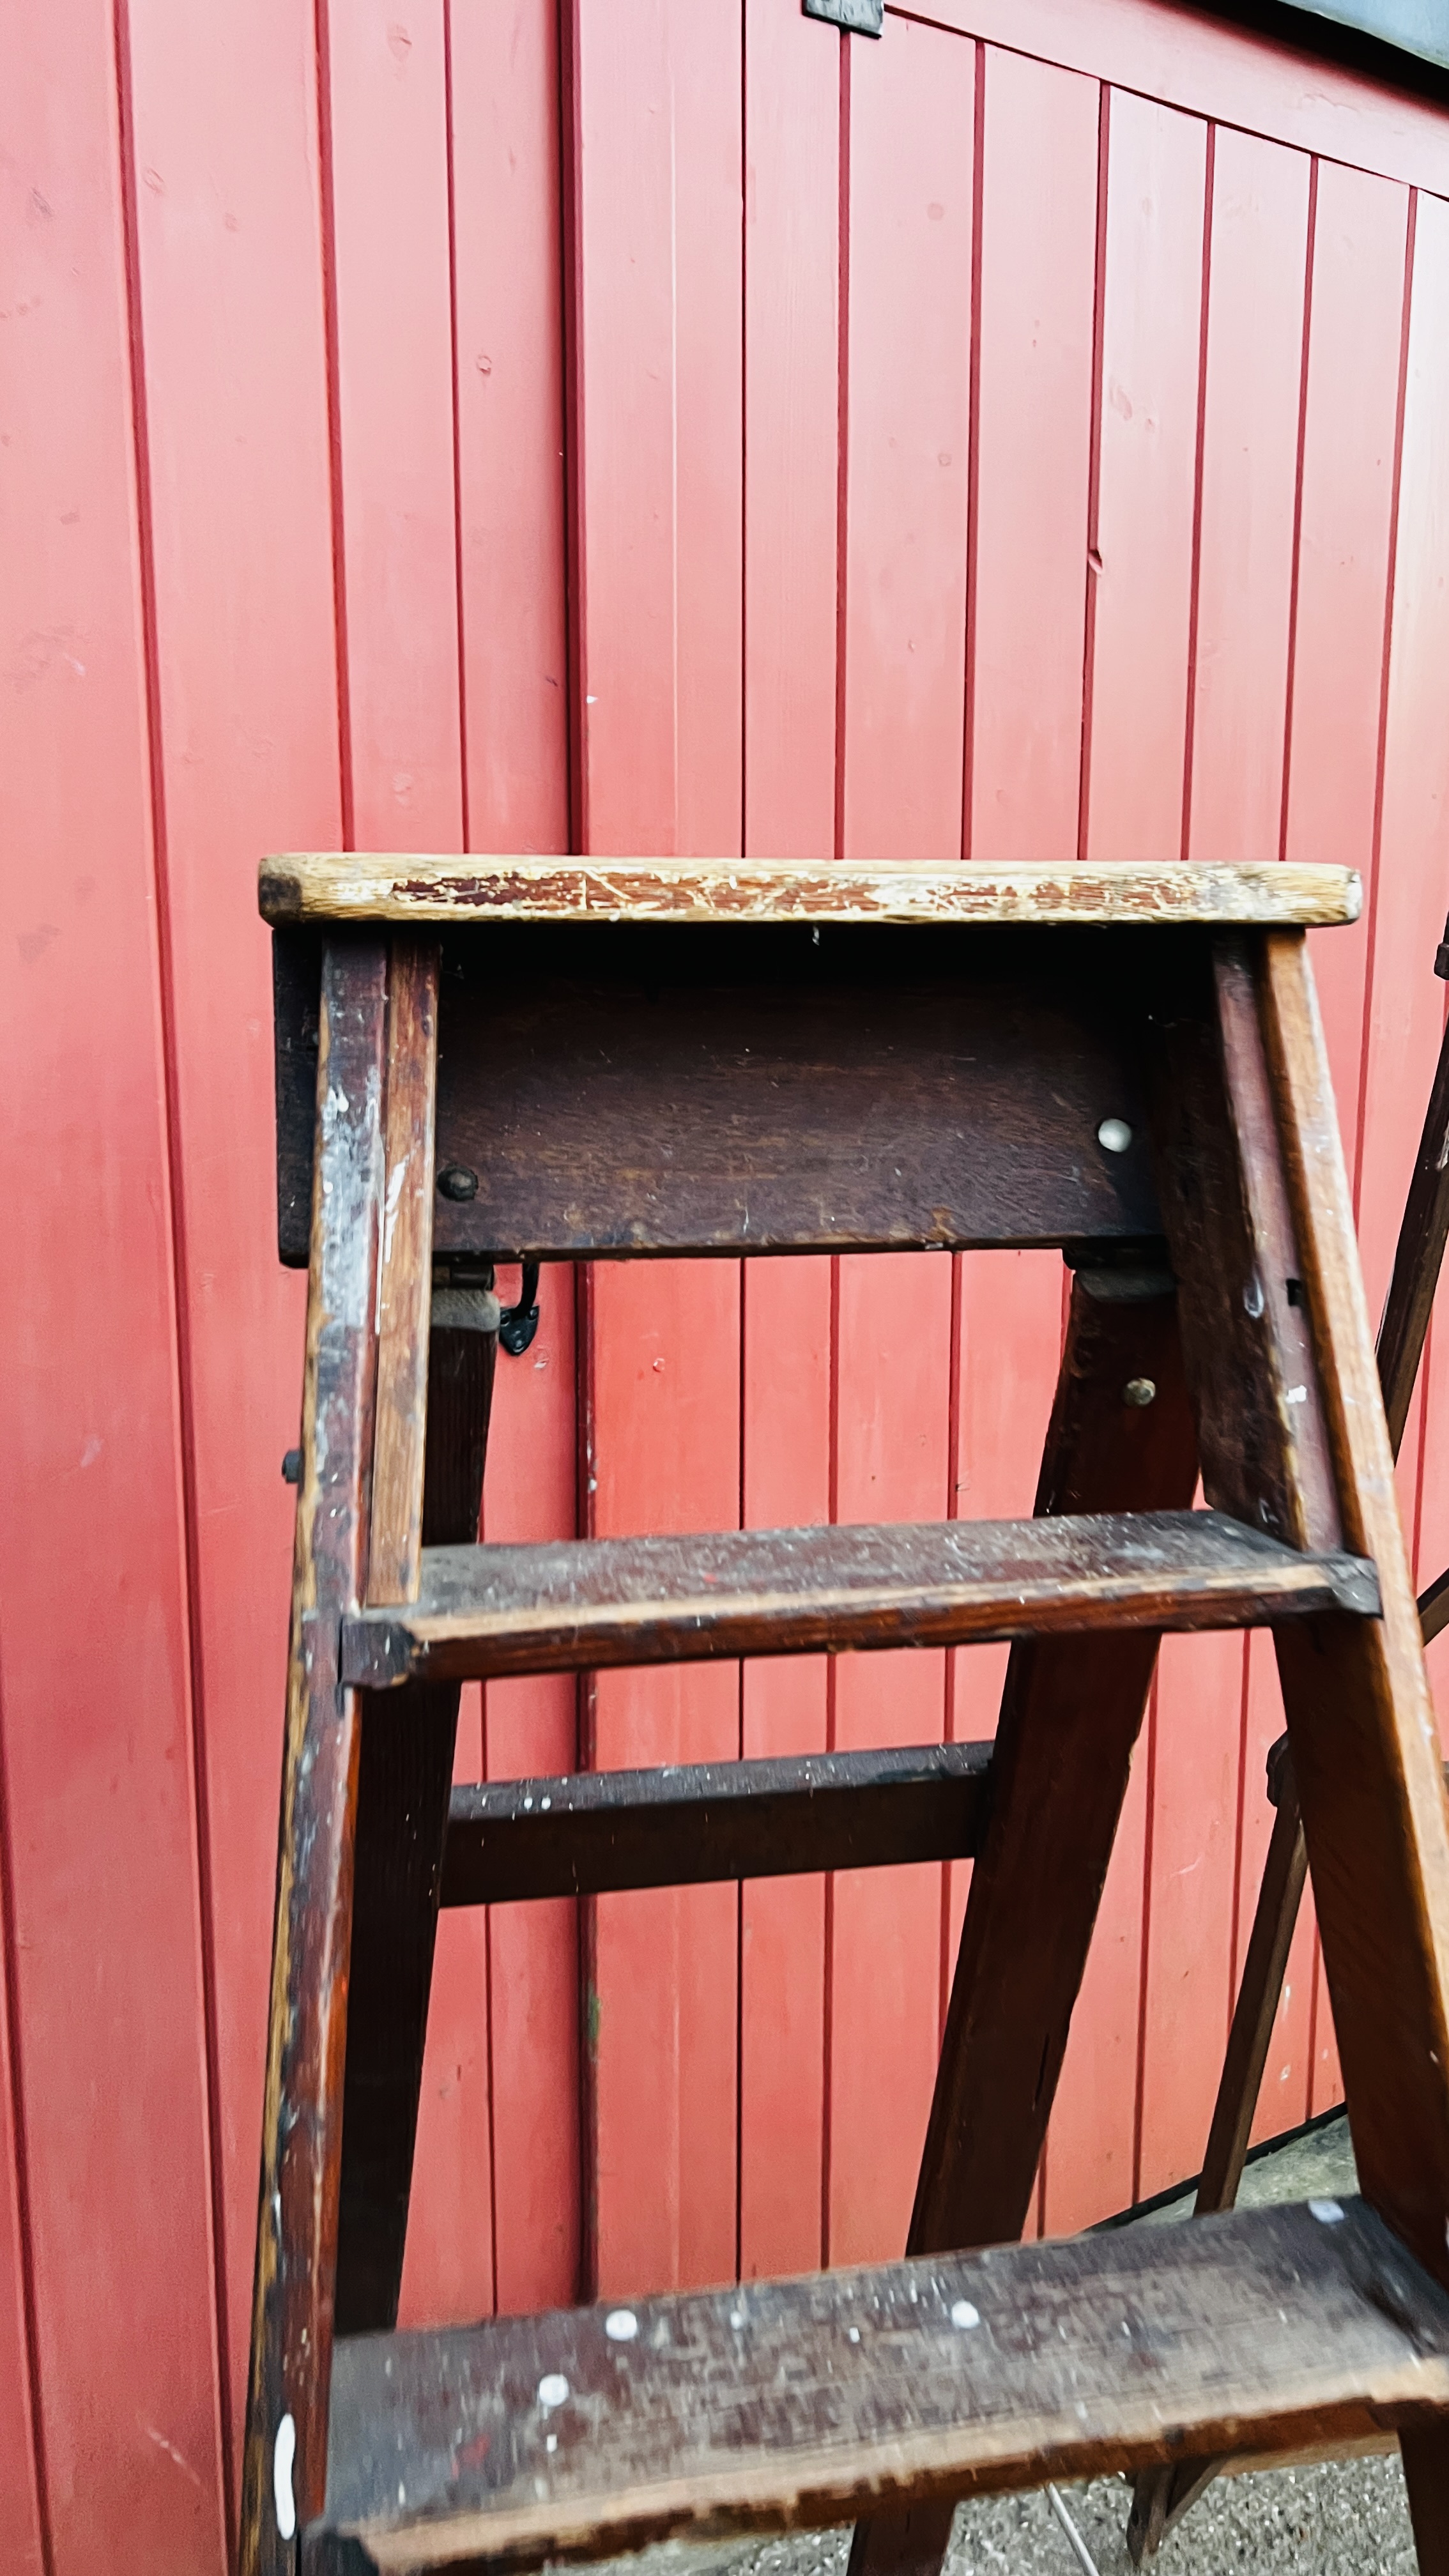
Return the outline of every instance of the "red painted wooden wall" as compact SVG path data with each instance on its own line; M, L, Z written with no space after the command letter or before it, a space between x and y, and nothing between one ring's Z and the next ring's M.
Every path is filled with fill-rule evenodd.
M1373 1301L1380 1299L1442 1017L1430 963L1449 888L1449 118L1154 0L930 0L853 42L770 0L17 0L0 91L3 1065L0 1303L0 2526L14 2576L221 2576L230 2514L251 2258L279 1731L302 1290L272 1259L268 957L252 892L258 854L280 846L1328 858L1364 869L1365 920L1318 955ZM434 2317L892 2251L905 2225L965 1872L650 1895L444 1921L405 2308ZM539 1341L501 1376L484 1518L489 1535L1027 1510L1053 1374L1063 1277L1054 1256L612 1267L546 1274ZM1261 1757L1278 1724L1268 1658L1227 1638L1169 1641L1045 2161L1038 2223L1066 2230L1196 2168L1267 1825ZM982 1651L500 1685L463 1727L464 1774L988 1733L1002 1657ZM1260 2126L1280 2130L1335 2098L1333 2037L1306 1922L1293 1960ZM1449 1559L1449 1390L1441 1335L1404 1451L1401 1490L1423 1578Z

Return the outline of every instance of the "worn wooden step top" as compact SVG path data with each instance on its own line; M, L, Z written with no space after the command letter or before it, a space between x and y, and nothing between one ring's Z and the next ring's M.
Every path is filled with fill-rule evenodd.
M792 860L423 856L323 852L270 857L261 864L260 909L271 923L350 920L459 923L474 919L741 921L1012 922L1340 924L1357 919L1362 899L1358 873L1333 866L1266 863L1044 863L1006 867L870 860L822 864Z
M1379 1605L1374 1567L1354 1557L1301 1555L1216 1512L1173 1512L911 1525L847 1526L424 1550L420 1598L413 1604L365 1611L343 1623L343 1680L377 1689L420 1677L437 1679L752 1655L970 1642L1105 1627L1203 1629L1251 1626L1334 1607L1374 1615Z
M1130 2230L489 2323L476 2328L342 2340L335 2350L325 2524L312 2533L308 2567L406 2571L600 2557L657 2539L831 2524L891 2498L1026 2486L1173 2458L1358 2438L1449 2404L1449 2301L1360 2200L1240 2213L1167 2230Z

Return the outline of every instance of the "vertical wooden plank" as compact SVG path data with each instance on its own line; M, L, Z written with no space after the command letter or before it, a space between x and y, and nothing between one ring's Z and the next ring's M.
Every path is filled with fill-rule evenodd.
M443 0L428 0L402 23L381 0L325 10L336 422L341 518L339 552L346 631L346 750L350 757L350 842L362 849L457 848L462 842L448 127Z
M845 531L840 809L844 854L952 856L960 849L970 371L974 46L940 30L901 20L885 46L852 46L848 71L848 273ZM925 1869L838 1876L830 1900L824 2227L829 2261L885 2255L903 2244L938 2046L941 1872ZM837 1274L835 1519L937 1518L949 1485L951 1264L902 1256L840 1262ZM941 1740L945 1722L943 1656L846 1658L834 1667L830 1741L842 1747Z
M471 848L552 851L569 847L569 693L565 537L560 14L553 0L507 0L505 7L452 10L449 31L466 837ZM482 1925L448 1917L438 1935L457 2009L436 2024L425 2068L424 2115L456 2179L434 2186L437 2226L454 2240L417 2260L418 2286L446 2279L452 2314L561 2305L577 2295L579 2248L578 1956L574 1905L499 1910ZM545 1277L539 1335L522 1360L500 1356L483 1527L492 1539L575 1534L574 1274L565 1268ZM574 1768L578 1757L575 1683L547 1676L465 1695L456 1756L459 1779ZM499 1279L504 1302L518 1293L516 1271Z
M568 1900L493 1910L488 1924L497 2306L508 2313L567 2304L579 2295L580 2235L579 1964L578 1907ZM541 1273L539 1330L530 1350L517 1360L500 1355L484 1502L484 1535L491 1540L530 1540L576 1533L575 1273L561 1264ZM572 1675L493 1683L486 1691L486 1777L494 1779L578 1768L578 1691ZM504 1303L518 1295L518 1272L498 1273Z
M339 606L343 630L344 828L355 847L460 848L464 829L455 458L450 135L445 10L437 0L401 19L373 0L360 7L327 7L322 55L331 259ZM459 2297L492 2290L491 2225L476 2203L487 2176L486 1923L471 1915L449 1927L435 1959L424 2082L429 2116L421 2125L412 2183L418 2240L404 2268L410 2314L455 2314ZM481 1762L477 1697L470 1693L460 1755L474 1777ZM455 2070L446 2092L434 2080L439 2063Z
M254 903L258 854L300 834L335 846L340 815L314 12L308 0L192 11L169 0L141 0L127 12L156 628L157 747L165 808L164 926L182 1236L182 1361L191 1492L192 1663L203 1745L222 2309L234 2441L240 2438L256 2213L256 2159L263 2077L268 1934L276 1868L277 1742L294 1503L277 1467L297 1436L305 1290L275 1259L270 947Z
M1301 154L1225 129L1213 133L1186 844L1190 857L1275 855L1280 848L1309 204L1309 162ZM1255 1793L1243 1783L1245 1648L1238 1638L1164 1640L1155 1724L1152 1849L1143 2004L1145 2027L1138 2188L1146 2195L1199 2168L1232 2001L1240 1797Z
M1281 839L1286 695L1297 474L1310 171L1308 156L1224 127L1214 130L1192 703L1192 741L1185 854L1196 859L1276 857Z
M957 1264L956 1378L948 1517L970 1519L1029 1517L1033 1509L1040 1459L1055 1390L1060 1354L1065 1269L1053 1251L960 1255ZM1010 1649L1004 1645L955 1650L948 1660L948 1732L953 1741L984 1741L994 1734ZM945 1866L941 1999L942 2027L970 1878L969 1861Z
M742 753L742 81L740 20L677 0L576 0L572 60L580 725L580 812L590 851L728 852L740 849ZM586 2225L598 2286L623 2290L730 2277L736 2261L737 1904L733 1890L706 1889L599 1900L590 1933ZM734 1265L604 1265L594 1278L588 1351L590 1526L602 1531L737 1526L739 1511L739 1276ZM738 1753L739 1673L724 1669L601 1679L592 1708L590 1757L608 1765Z
M1360 1169L1358 1218L1370 1312L1376 1315L1384 1295L1442 1029L1443 992L1432 971L1449 879L1449 753L1435 708L1449 630L1449 538L1442 501L1449 448L1449 359L1443 336L1449 309L1449 209L1442 200L1421 197L1417 201L1384 729L1379 850L1364 1080L1364 1132L1375 1140Z
M1077 848L1083 702L1083 658L1094 321L1099 94L1095 81L989 46L983 55L974 544L967 855L985 863Z
M132 2560L169 2576L222 2566L225 2538L209 2167L208 2110L170 1189L148 740L130 331L137 319L129 264L112 12L75 0L11 22L1 111L7 347L3 548L6 689L0 694L5 1128L0 1177L13 1228L0 1303L4 1348L0 1633L3 1637L7 1990L22 2136L36 2343L0 2404L16 2556L63 2576ZM29 2450L27 2378L39 2401L45 2491L40 2522ZM0 2222L13 2241L15 2172L6 2160ZM157 2140L164 2140L168 2188L157 2190Z
M829 2001L826 2253L832 2264L885 2258L904 2246L938 2054L941 1872L925 1866L837 1875L833 1883ZM948 1473L951 1264L921 1254L841 1260L838 1285L836 1519L846 1522L941 1518ZM944 1734L944 1654L916 1652L835 1660L832 1744L840 1749L940 1741Z
M1129 858L1179 847L1183 796L1196 475L1206 161L1206 130L1197 120L1116 90L1105 101L1106 166L1099 222L1098 332L1093 513L1088 545L1087 668L1081 845L1092 857ZM1149 1764L1146 1740L1139 1743L1064 2061L1046 2156L1044 2222L1049 2233L1069 2232L1129 2203L1135 2190Z
M1364 914L1353 927L1311 937L1311 945L1350 1174L1358 1173L1361 1057L1377 843L1376 830L1403 328L1409 191L1325 161L1317 169L1293 637L1292 680L1283 845L1285 858L1314 857L1359 868L1365 881Z
M772 0L744 0L745 153L744 847L747 854L821 857L834 847L836 711L838 337L841 234L839 191L841 46L824 26Z
M559 16L556 0L503 0L503 5L458 7L449 15L452 192L458 424L459 569L468 847L481 850L553 852L568 848L569 729L565 568Z
M1449 206L1422 194L1415 204L1383 736L1378 848L1362 1089L1363 1144L1358 1185L1359 1233L1370 1312L1376 1315L1383 1297L1443 1023L1443 993L1431 971L1449 876L1449 764L1435 698L1449 634L1446 606L1449 538L1441 499L1449 460L1449 371L1444 336L1449 320ZM1448 1470L1441 1409L1429 1420L1423 1456L1424 1498L1431 1516L1441 1516ZM1335 2098L1339 2088L1331 2020L1325 1999L1320 2005L1314 2083L1315 2108ZM1399 1460L1398 1494L1412 1534L1419 1463L1418 1425L1411 1414Z
M593 2093L593 2215L597 2291L631 2293L648 2284L716 2282L733 2276L736 2262L736 2087L738 1903L733 1886L711 1886L595 1899L592 1981L586 2004ZM598 1264L593 1281L594 1530L727 1528L739 1520L739 1264ZM594 1684L591 1759L597 1768L728 1759L739 1753L739 1667L723 1665L600 1674Z
M1139 2193L1145 2197L1199 2170L1230 2020L1233 1986L1234 1906L1245 1648L1240 1636L1162 1640L1156 1716L1151 1878L1144 1983L1145 2047L1142 2088Z
M745 0L745 125L744 850L823 858L835 850L841 92L848 42L773 0ZM747 1882L740 1890L739 2269L745 2278L806 2268L822 2260L826 1881ZM828 1261L769 1260L745 1265L742 1284L742 1519L759 1527L824 1521L830 1517L832 1268ZM821 1660L746 1662L741 1671L741 1750L752 1757L824 1749L828 1737L827 1672Z
M741 1889L739 2270L745 2278L809 2269L822 2260L825 2082L826 1883L821 1877L748 1882ZM774 1528L825 1523L831 1510L832 1263L819 1257L748 1262L743 1271L742 1515L745 1526ZM781 1658L749 1661L742 1668L742 1752L748 1757L824 1751L829 1741L829 1672L824 1658Z
M1087 602L1091 675L1082 838L1087 856L1103 860L1160 858L1181 843L1195 502L1207 128L1199 121L1122 90L1109 93L1099 332L1098 445Z
M904 19L892 24L890 45L854 47L849 64L849 278L842 794L844 853L856 856L951 856L960 848L970 371L974 46L953 35Z

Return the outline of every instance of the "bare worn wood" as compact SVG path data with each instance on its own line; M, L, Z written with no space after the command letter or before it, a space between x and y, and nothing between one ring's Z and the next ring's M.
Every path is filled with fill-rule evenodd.
M1377 1602L1372 1566L1342 1555L1301 1555L1218 1513L1141 1511L1020 1521L871 1525L426 1550L416 1602L364 1611L343 1623L343 1673L349 1682L379 1691L408 1679L466 1678L739 1656L974 1642L1065 1632L1233 1628L1310 1615L1332 1604L1371 1617ZM1121 1380L1103 1393L1118 1414L1155 1411L1124 1402Z
M531 1779L453 1789L440 1899L443 1905L470 1905L972 1857L978 1848L989 1803L990 1744L950 1744Z
M1422 2422L1449 2399L1449 2303L1362 2203L1349 2201L1332 2224L1294 2206L1236 2215L1186 2229L1118 2232L536 2317L441 2333L364 2339L338 2347L326 2519L308 2538L307 2570L476 2570L602 2557L664 2537L718 2539L730 2533L829 2525L859 2507L912 2493L952 2496L1082 2476L1167 2457L1184 2438L1209 2448L1249 2437L1284 2447Z
M379 1338L367 1597L371 1603L406 1602L416 1595L422 1536L431 1288L438 971L437 942L400 936L390 946L385 1134L385 1184L378 1292Z
M359 1601L365 1579L366 1485L374 1421L376 1282L382 1196L382 1122L387 954L381 939L340 936L323 954L317 1099L318 1157L308 1312L277 1892L264 2104L261 2178L241 2520L242 2576L292 2576L294 2545L278 2524L277 2493L294 2502L298 2525L320 2510L325 2476L357 1770L356 1698L339 1686L336 1660L339 1614Z
M363 1700L336 2292L336 2329L345 2335L394 2325L401 2281L459 1702L459 1685L444 1683ZM423 1499L423 1538L430 1544L476 1537L497 1346L497 1300L490 1293L445 1291L437 1297L428 1356L426 1480Z
M853 920L871 922L1015 921L1109 925L1168 922L1341 923L1357 919L1363 895L1356 871L1315 865L1062 862L1004 867L877 860L816 864L797 860L616 858L607 860L312 853L267 858L260 869L260 908L267 921L338 920L441 922L475 919Z
M1047 942L1027 930L941 927L927 943L910 930L829 924L719 925L708 934L670 924L503 925L449 935L441 999L435 1240L440 1251L479 1259L966 1246L1150 1237L1160 1233L1139 1072L1153 982L1199 931L1100 936L1066 925ZM281 985L293 1022L278 1029L279 1223L293 1259L307 1252L296 1218L298 1164L310 1150L310 1123L296 1132L295 1064L306 1048L306 988L302 962ZM1098 1131L1117 1120L1112 1149Z
M1275 1632L1279 1665L1359 2177L1366 2196L1435 2276L1449 2280L1449 1814L1417 1613L1395 1501L1392 1458L1357 1260L1351 1209L1310 971L1302 935L1278 933L1265 937L1261 1000L1294 1210L1320 1352L1346 1541L1378 1564L1383 1617L1359 1624L1331 1614L1296 1633L1287 1624ZM1415 2522L1442 2532L1449 2523L1449 2461L1439 2440L1405 2455Z
M1155 1633L1119 1633L1020 1643L1012 1649L997 1731L990 1826L972 1875L908 2242L912 2254L1014 2239L1025 2220L1156 1658ZM1091 1509L1169 1511L1191 1498L1198 1465L1171 1280L1082 1270L1074 1278L1068 1333L1035 1506L1045 1535L1056 1517ZM857 2525L850 2573L938 2567L950 2536L951 2499L925 2499ZM1150 1407L1123 1402L1126 1386L1144 1378L1157 1389Z

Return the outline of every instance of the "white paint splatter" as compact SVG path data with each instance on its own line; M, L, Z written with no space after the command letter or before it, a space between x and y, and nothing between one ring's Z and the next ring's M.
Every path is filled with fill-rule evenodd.
M626 2307L610 2311L605 2320L605 2331L608 2338L617 2342L631 2342L638 2334L638 2320L634 2312Z
M957 2299L952 2305L950 2313L953 2326L962 2331L978 2327L981 2321L979 2312L973 2304L964 2299Z
M1308 2205L1309 2213L1322 2225L1335 2225L1344 2221L1345 2213L1338 2200L1326 2198L1309 2198Z
M296 2428L293 2416L289 2411L281 2420L275 2437L273 2467L274 2502L278 2530L282 2540L290 2540L296 2532L296 2513L292 2482L292 2474L296 2445Z

